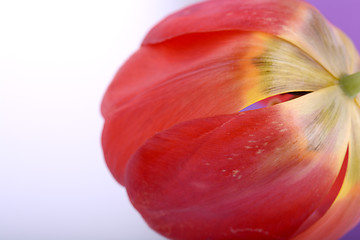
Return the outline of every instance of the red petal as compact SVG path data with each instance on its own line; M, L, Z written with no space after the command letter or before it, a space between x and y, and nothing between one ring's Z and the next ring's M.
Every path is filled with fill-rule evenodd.
M249 88L248 83L239 81L237 76L251 72L250 62L241 63L237 61L236 56L245 56L249 50L246 43L251 39L250 34L221 33L221 34L205 36L206 40L193 36L153 47L143 47L122 67L105 95L102 106L103 113L106 119L102 137L102 142L106 161L115 178L123 184L124 172L128 159L146 139L152 136L157 132L167 128L178 122L190 119L238 111L245 104L240 93ZM245 42L243 47L234 48L241 42Z
M191 6L175 13L165 19L152 29L144 40L143 44L152 44L162 42L169 39L186 34L201 32L215 32L229 30L254 31L264 32L277 35L282 31L284 26L295 25L293 21L301 21L298 19L300 11L311 6L302 1L290 0L219 0L217 1L205 1Z
M323 199L326 198L340 170L347 146L348 131L338 131L349 128L347 109L343 108L338 88L331 88L306 95L293 101L253 111L196 120L183 123L156 135L145 143L129 162L126 178L126 184L130 200L152 228L169 238L175 239L285 239L291 236L312 213L321 206ZM322 104L321 99L329 100Z

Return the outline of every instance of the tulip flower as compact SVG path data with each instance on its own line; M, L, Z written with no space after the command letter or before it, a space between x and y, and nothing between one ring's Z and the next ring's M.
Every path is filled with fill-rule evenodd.
M103 98L102 113L105 119L102 141L106 162L115 179L126 187L130 200L151 228L170 239L338 239L357 224L360 214L360 57L350 39L340 30L332 25L312 6L302 1L294 0L208 0L184 9L169 16L152 29L145 38L141 46L119 70ZM268 105L259 109L242 111L246 107L259 102Z

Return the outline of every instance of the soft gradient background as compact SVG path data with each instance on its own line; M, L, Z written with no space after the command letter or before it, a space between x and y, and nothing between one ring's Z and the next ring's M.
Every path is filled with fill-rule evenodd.
M98 1L85 0L59 1L37 1L0 0L0 239L53 240L105 240L109 239L140 240L159 240L164 239L149 229L136 211L130 205L124 189L115 182L105 166L100 145L102 121L99 111L100 101L107 86L118 68L139 45L142 39L151 26L173 11L197 0L162 0ZM311 2L321 10L330 21L344 30L360 48L359 14L360 2L356 0L312 0ZM342 239L360 239L360 226Z

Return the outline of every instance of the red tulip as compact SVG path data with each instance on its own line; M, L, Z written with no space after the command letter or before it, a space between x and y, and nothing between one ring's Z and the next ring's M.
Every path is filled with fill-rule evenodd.
M337 239L357 224L360 217L360 93L360 58L353 44L340 30L328 23L316 9L305 2L294 0L211 0L188 7L168 17L152 29L137 52L122 66L104 96L102 111L105 121L102 140L105 158L111 173L127 189L131 202L153 229L171 239ZM281 103L250 111L239 111L256 102L267 101L271 97Z

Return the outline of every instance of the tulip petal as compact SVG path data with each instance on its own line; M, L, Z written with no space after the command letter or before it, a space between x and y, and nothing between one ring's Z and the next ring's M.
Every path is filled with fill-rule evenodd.
M124 172L128 159L144 141L158 132L168 128L179 122L223 114L234 113L253 103L265 98L282 93L297 91L313 91L335 84L336 80L319 64L299 49L288 42L264 33L236 32L229 32L195 34L179 37L157 45L143 46L119 71L104 97L102 111L105 118L105 123L102 140L105 158L110 170L119 182L123 184Z
M212 0L193 5L169 16L151 30L142 44L153 44L165 41L172 38L187 34L201 32L213 32L233 30L265 32L279 37L294 44L318 61L330 72L338 78L345 74L355 72L355 67L359 70L359 58L356 50L351 41L339 30L330 25L323 16L312 6L302 1L292 0ZM356 61L353 61L355 56Z
M188 121L157 134L143 145L131 159L126 174L126 185L130 200L151 227L168 238L179 239L288 239L300 226L320 205L329 192L338 175L346 152L349 135L350 123L349 110L339 88L334 86L308 94L294 100L262 109Z
M295 26L300 24L301 20L301 16L307 9L312 7L304 2L295 0L285 1L281 0L214 0L212 1L205 1L192 5L169 16L162 21L152 29L144 39L143 44L154 44L186 34L202 32L214 32L234 30L247 31L256 31L268 33L276 36L283 31L284 26Z
M314 224L306 231L296 237L295 240L316 240L321 239L334 240L338 239L355 226L360 221L360 173L360 133L358 130L360 127L360 108L354 104L350 104L352 107L351 111L352 115L352 131L349 146L349 154L348 165L343 185L335 201L323 217Z
M340 44L343 43L342 47L343 47L345 52L347 53L343 56L347 58L345 59L341 59L339 58L333 59L331 60L335 62L332 64L338 64L342 61L346 61L346 66L347 72L346 70L346 75L352 74L360 71L360 57L359 53L353 43L351 39L346 36L340 29L336 28L333 29L335 29L335 33L340 39Z

